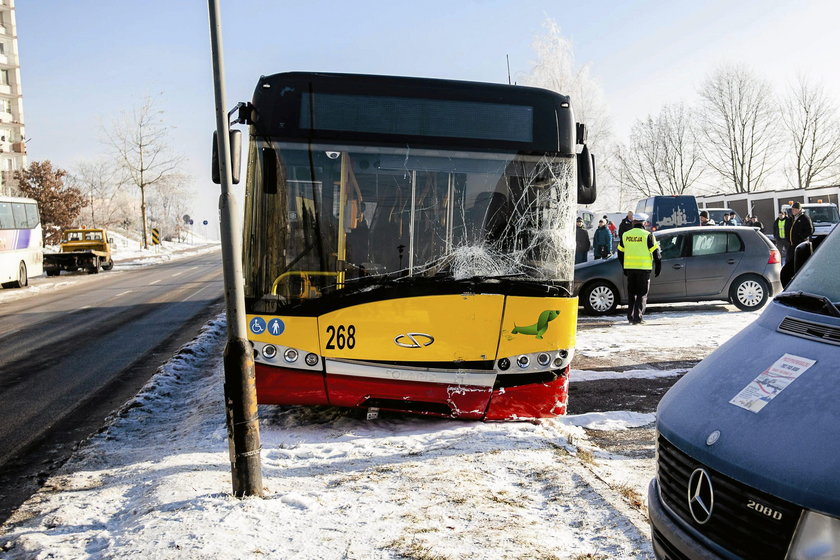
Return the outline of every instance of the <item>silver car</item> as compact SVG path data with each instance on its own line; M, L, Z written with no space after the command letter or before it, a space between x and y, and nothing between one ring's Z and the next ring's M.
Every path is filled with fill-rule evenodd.
M648 302L652 303L726 300L745 311L761 308L771 296L782 291L780 279L781 260L779 253L769 239L757 229L745 227L737 228L722 226L698 226L654 232L663 254L660 277L652 276ZM601 315L613 312L619 304L627 303L627 288L622 266L614 254L608 258L575 265L574 291L587 314Z

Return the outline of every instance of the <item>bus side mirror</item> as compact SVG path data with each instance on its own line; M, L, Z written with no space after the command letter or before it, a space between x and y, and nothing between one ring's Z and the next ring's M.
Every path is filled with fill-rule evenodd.
M115 244L114 243L114 238L112 237L110 238L108 238L108 243L111 245Z
M577 175L578 179L577 192L578 203L583 205L594 203L596 199L596 183L594 157L589 151L588 146L584 145L581 153L577 154Z
M241 153L242 135L241 130L229 130L229 137L231 156L232 183L237 185L240 181ZM212 179L215 184L221 184L221 178L217 130L213 134L212 157Z

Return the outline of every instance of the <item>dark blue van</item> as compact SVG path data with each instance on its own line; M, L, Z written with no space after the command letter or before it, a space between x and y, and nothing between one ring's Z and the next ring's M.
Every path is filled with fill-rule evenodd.
M673 386L660 402L657 413L657 473L649 488L649 513L655 554L658 559L740 558L755 559L817 559L840 558L840 309L840 228L824 240L782 293L771 302L759 318L700 363Z
M669 228L700 225L699 218L699 210L695 197L691 195L661 195L640 200L637 204L635 213L644 213L649 216L651 232Z

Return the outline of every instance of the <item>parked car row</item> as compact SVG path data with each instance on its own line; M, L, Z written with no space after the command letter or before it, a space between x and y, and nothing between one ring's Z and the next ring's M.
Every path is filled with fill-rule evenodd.
M721 300L730 302L742 310L755 310L766 304L767 300L782 289L780 280L781 260L780 254L771 241L759 231L751 228L734 228L723 226L697 226L662 230L654 232L662 252L662 266L660 276L652 277L648 303L716 301ZM586 314L601 315L610 313L628 302L626 284L620 260L614 255L607 259L587 262L575 266L574 290Z

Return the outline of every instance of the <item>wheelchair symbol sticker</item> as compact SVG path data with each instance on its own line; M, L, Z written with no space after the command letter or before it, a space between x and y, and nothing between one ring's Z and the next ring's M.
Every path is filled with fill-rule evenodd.
M249 327L252 333L259 335L266 331L266 324L265 320L260 317L255 317L250 323Z
M284 332L285 328L283 321L278 318L274 318L269 321L268 326L268 333L274 336L279 336Z

